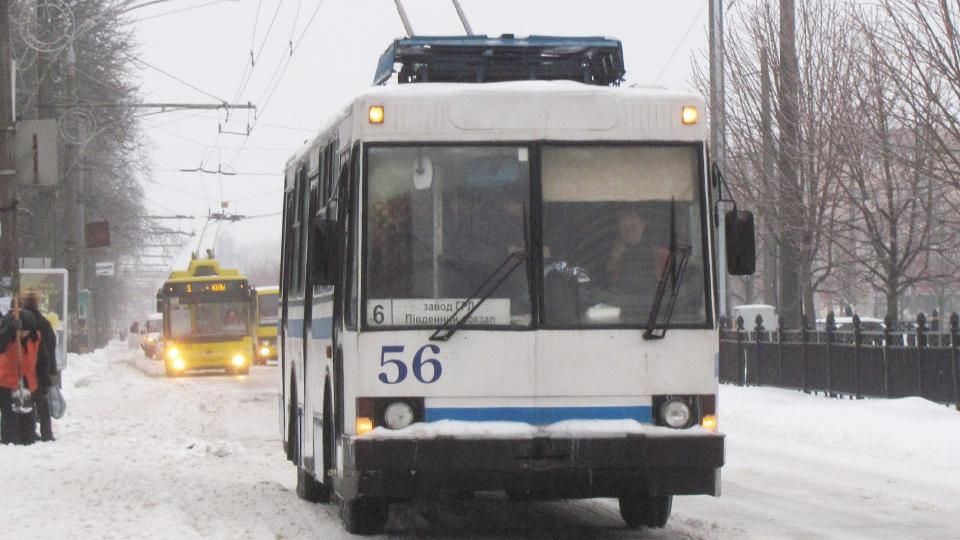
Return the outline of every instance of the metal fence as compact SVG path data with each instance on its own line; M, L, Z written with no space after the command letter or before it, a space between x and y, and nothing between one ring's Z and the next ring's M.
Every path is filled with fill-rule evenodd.
M948 328L942 331L928 329L925 315L919 314L914 328L896 331L894 321L888 321L882 332L864 332L859 317L854 317L852 331L837 331L832 312L823 329L810 329L806 318L799 330L780 329L771 331L764 328L762 317L758 315L752 329L745 329L742 317L721 329L719 374L721 382L739 385L757 385L796 389L838 397L870 397L893 398L915 396L960 408L960 319L956 313L950 315Z

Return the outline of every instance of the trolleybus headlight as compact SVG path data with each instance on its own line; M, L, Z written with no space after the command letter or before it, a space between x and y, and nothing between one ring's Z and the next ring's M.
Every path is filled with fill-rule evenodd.
M413 423L414 417L414 412L410 405L404 402L394 402L387 406L384 412L384 421L387 427L394 430L404 428Z
M660 411L663 422L670 427L675 428L683 428L688 426L691 418L691 409L687 403L678 399L668 400L662 407Z
M186 365L183 359L179 358L178 358L173 361L173 368L178 371L182 371L186 366Z
M242 367L246 361L243 355L241 354L235 354L237 355L233 356L232 361L233 365L237 367Z
M694 106L684 106L682 109L681 120L683 125L695 125L698 121L698 109Z
M166 354L167 357L172 360L176 360L180 359L180 352L177 347L172 346L167 349Z
M261 356L265 357L269 355L270 351L268 345L262 345L259 351Z

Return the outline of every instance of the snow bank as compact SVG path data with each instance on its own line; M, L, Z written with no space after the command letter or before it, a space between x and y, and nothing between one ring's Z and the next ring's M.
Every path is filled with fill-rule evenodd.
M719 416L720 430L738 436L761 436L765 438L843 450L866 456L886 458L901 463L913 463L956 469L960 463L960 411L919 398L844 400L806 394L798 391L757 387L740 387L723 385L720 392Z

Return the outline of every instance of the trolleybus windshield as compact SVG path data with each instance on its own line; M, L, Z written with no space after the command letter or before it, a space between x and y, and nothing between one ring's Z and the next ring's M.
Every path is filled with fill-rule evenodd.
M627 145L546 145L542 155L543 230L544 245L551 249L545 258L547 276L555 269L576 269L578 276L576 291L570 293L570 287L555 292L550 289L558 280L545 279L544 319L547 324L645 326L656 296L657 284L669 259L671 245L691 246L686 269L677 285L677 299L671 319L671 326L706 324L706 277L703 253L699 147L690 145L645 146Z
M482 285L509 254L526 249L525 234L540 235L541 257L527 257L461 326L530 326L532 319L532 294L542 295L543 325L555 327L619 326L645 328L671 245L689 246L685 272L677 284L677 295L669 327L708 325L706 296L707 272L704 258L701 147L697 145L583 144L548 144L541 146L370 146L366 158L365 323L372 327L439 327ZM540 151L540 176L531 177L531 152ZM531 281L542 275L542 289L531 292ZM528 211L536 216L532 230L525 219ZM530 193L542 193L542 199L530 205Z
M180 340L192 337L233 337L247 335L249 326L248 302L240 301L199 302L186 304L178 302L176 298L172 298L170 305L170 329L171 337Z
M524 209L529 208L530 178L529 151L527 147L509 146L420 146L386 147L381 146L368 149L366 233L366 323L372 326L398 326L439 327L468 299L510 253L523 250L525 245ZM528 262L524 261L473 313L463 326L528 326L532 320Z
M260 326L275 326L279 318L279 294L275 293L261 294L257 295L258 311L258 321Z

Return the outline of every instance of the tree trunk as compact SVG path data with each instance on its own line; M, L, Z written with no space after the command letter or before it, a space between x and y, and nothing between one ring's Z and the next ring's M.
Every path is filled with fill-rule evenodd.
M888 281L887 284L885 293L886 299L886 316L891 318L895 321L899 321L900 317L899 308L899 295L897 291L897 286L896 281Z

